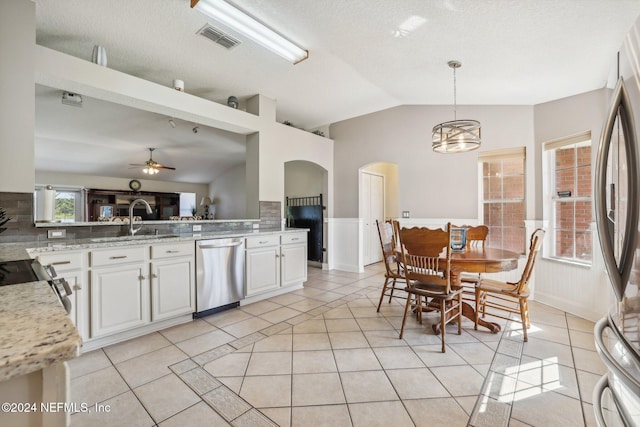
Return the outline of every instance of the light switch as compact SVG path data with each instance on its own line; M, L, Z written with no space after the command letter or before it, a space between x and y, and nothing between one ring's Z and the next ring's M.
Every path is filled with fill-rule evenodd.
M410 218L410 211L403 211L402 213L402 217L405 218Z
M193 225L192 231L195 232L203 231L202 230L202 225Z

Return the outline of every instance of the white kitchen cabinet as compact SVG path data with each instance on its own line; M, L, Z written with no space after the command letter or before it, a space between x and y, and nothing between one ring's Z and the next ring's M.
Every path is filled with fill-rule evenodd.
M88 314L89 310L87 298L87 270L86 251L71 252L64 251L60 252L37 255L36 258L42 265L48 265L53 266L58 278L66 280L73 292L69 298L71 305L71 309L69 316L83 339L87 339L89 322Z
M91 338L101 337L148 324L150 320L149 266L147 256L148 246L131 247L92 251L90 255L91 263L91 296L90 301L91 315Z
M307 272L307 263L306 232L299 233L285 233L281 235L276 234L267 236L251 237L246 238L246 282L245 293L248 297L302 283L306 280Z
M194 257L194 246L193 242L182 244L171 244L155 245L151 247L151 320L156 321L170 318L180 315L195 312L195 290Z

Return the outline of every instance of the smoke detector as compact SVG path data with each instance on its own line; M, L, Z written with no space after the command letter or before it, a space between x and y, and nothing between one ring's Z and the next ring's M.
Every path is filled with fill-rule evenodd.
M83 101L81 95L72 93L70 92L63 92L62 97L62 104L67 105L79 107L82 107L82 103Z

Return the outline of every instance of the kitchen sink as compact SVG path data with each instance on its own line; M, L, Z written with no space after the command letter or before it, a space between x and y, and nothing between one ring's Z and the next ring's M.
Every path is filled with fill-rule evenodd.
M123 241L130 241L151 240L155 240L172 238L176 238L181 236L172 234L170 235L144 235L124 236L110 237L96 238L90 239L91 242L98 243L114 242Z

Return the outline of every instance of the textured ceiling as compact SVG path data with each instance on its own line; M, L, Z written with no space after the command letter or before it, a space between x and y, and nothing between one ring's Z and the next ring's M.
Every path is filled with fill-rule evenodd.
M189 7L189 0L35 0L37 13L37 44L89 60L95 43L107 48L108 67L170 87L174 78L184 80L186 92L222 103L231 95L239 96L242 108L247 97L260 93L278 101L278 121L288 120L298 127L309 129L403 104L453 104L453 72L446 65L450 59L460 60L463 65L457 72L458 104L532 105L600 88L605 84L617 50L640 12L640 0L243 0L228 0L309 51L311 58L297 65L293 65L241 36L231 33L243 43L228 51L196 33L208 20L205 16Z

